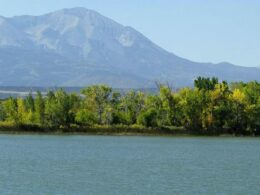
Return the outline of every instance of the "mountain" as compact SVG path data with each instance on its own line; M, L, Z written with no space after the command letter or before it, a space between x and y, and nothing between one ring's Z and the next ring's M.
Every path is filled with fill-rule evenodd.
M232 81L242 81L256 80L260 81L260 68L252 68L237 66L227 63L212 64L210 63L199 63L184 59L166 51L155 44L133 28L122 25L94 11L83 8L74 8L70 9L65 9L39 16L18 16L10 18L0 17L0 85L5 86L85 86L90 84L105 83L115 87L126 88L153 87L155 81L171 83L174 86L178 87L188 85L192 85L194 79L198 76L216 76L223 80Z

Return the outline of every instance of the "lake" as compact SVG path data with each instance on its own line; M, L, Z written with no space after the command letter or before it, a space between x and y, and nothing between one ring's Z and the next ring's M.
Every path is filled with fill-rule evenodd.
M163 137L87 136L53 136L31 135L0 135L0 194L121 194L237 194L260 194L260 138L194 137Z
M73 93L80 94L80 91L85 87L28 87L2 86L0 84L0 100L3 99L5 99L11 97L17 98L18 97L25 97L29 95L30 93L34 96L39 90L43 95L46 95L48 91L55 91L61 88L65 90L68 93ZM121 88L115 88L114 90L119 92L123 94L128 92L131 90L137 91L141 91L148 94L154 94L158 92L157 88L144 88L134 89L136 88L131 89L125 88L127 89Z

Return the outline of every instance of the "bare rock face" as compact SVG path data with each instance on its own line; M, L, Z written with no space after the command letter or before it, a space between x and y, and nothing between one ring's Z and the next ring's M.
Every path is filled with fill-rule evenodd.
M0 85L17 86L83 86L92 84L105 83L115 87L126 88L153 87L155 81L168 82L177 87L192 85L194 79L198 76L215 76L230 81L238 81L260 80L260 68L249 68L237 66L227 63L214 64L206 63L197 63L179 57L160 48L140 33L132 28L121 25L110 19L105 17L94 11L83 8L75 8L71 9L66 9L39 16L19 16L10 18L0 17Z

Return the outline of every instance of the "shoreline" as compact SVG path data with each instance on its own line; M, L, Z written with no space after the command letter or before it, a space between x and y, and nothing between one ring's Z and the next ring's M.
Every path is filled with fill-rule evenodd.
M125 133L112 133L104 132L100 133L82 132L58 132L60 131L54 132L45 132L19 131L0 131L0 135L41 135L46 136L44 135L57 136L120 136L130 136L128 137L134 136L138 136L142 137L142 136L161 137L177 137L182 136L186 137L191 136L202 136L204 135L188 134L161 134L143 133L131 133L133 132ZM232 135L229 137L233 137Z
M207 133L209 134L198 133L187 130L180 130L168 132L159 131L153 130L154 131L149 130L140 132L127 130L128 129L120 129L122 130L117 129L114 131L108 130L107 132L105 129L99 130L95 129L97 128L79 129L67 129L49 130L45 129L44 131L34 130L15 129L15 127L12 131L9 127L7 130L3 130L3 128L0 128L0 135L38 135L43 136L47 135L54 136L130 136L128 137L134 136L138 136L143 137L141 136L162 137L260 137L259 135L238 135L225 133L221 134L213 134Z

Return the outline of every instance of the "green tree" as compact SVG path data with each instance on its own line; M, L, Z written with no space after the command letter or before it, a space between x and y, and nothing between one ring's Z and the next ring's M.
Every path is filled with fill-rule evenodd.
M112 88L109 87L105 85L93 85L95 86L88 87L82 90L81 92L84 96L85 94L85 99L84 104L86 109L93 112L97 114L98 122L100 124L101 124L105 123L106 119L102 118L102 115L104 118L104 113L105 109L109 106L111 98Z
M19 125L19 118L17 110L17 100L11 97L9 99L5 101L3 105L4 105L4 109L6 116L6 120L12 122L16 125Z
M29 113L30 110L32 113L35 111L34 103L34 99L32 95L32 93L28 93L30 94L27 96L26 95L25 102L26 109Z
M165 121L165 122L161 124L165 125L179 125L178 114L179 111L178 106L178 99L176 98L175 97L170 87L161 85L159 91L159 97L162 103L161 111L160 115L164 115Z
M214 90L216 84L218 84L218 79L216 77L210 78L198 77L194 82L194 86L200 90L204 89L205 90Z
M230 122L230 126L235 132L236 133L241 133L246 130L246 120L247 116L246 111L246 97L244 93L241 90L237 89L236 88L232 94L231 93L229 99L230 97L232 108L230 111L231 111L232 115Z
M143 92L137 92L133 90L132 90L127 93L126 93L122 99L121 104L121 110L124 112L126 120L128 125L137 123L137 118L140 113L143 109L145 105L145 96Z
M229 98L230 93L231 93L228 86L226 82L223 82L216 85L214 90L210 92L210 96L211 100L210 104L208 106L208 110L210 115L212 119L212 122L213 123L209 124L208 129L212 129L216 131L216 130L227 129L228 127L228 121L230 120L231 108Z
M89 111L86 109L80 109L76 114L75 119L78 124L81 125L87 126L91 126L97 123L97 119L93 113L94 112Z
M4 121L6 118L6 116L4 108L4 102L0 100L0 121Z
M69 127L73 119L71 110L73 107L73 101L72 103L70 96L62 89L58 89L55 93L51 92L48 93L45 106L45 110L47 123L50 127L56 127L54 128L63 127Z
M25 100L21 98L18 98L17 101L17 109L18 119L18 123L22 125L24 124L28 124L29 122L29 117L30 117L25 104Z
M44 126L45 122L45 104L44 99L40 91L37 91L37 92L34 103L35 113L35 117L36 123L40 125L40 126Z
M145 111L143 111L138 115L137 122L138 124L148 127L157 127L158 125L157 120L158 116L158 112L153 108L151 108Z
M181 99L179 103L182 109L182 119L181 121L182 125L188 129L195 130L197 131L202 130L203 125L202 124L202 120L203 114L202 116L203 111L203 107L206 105L203 105L202 97L202 93L200 90L196 89L195 90L187 88L183 88L180 92L179 91Z

